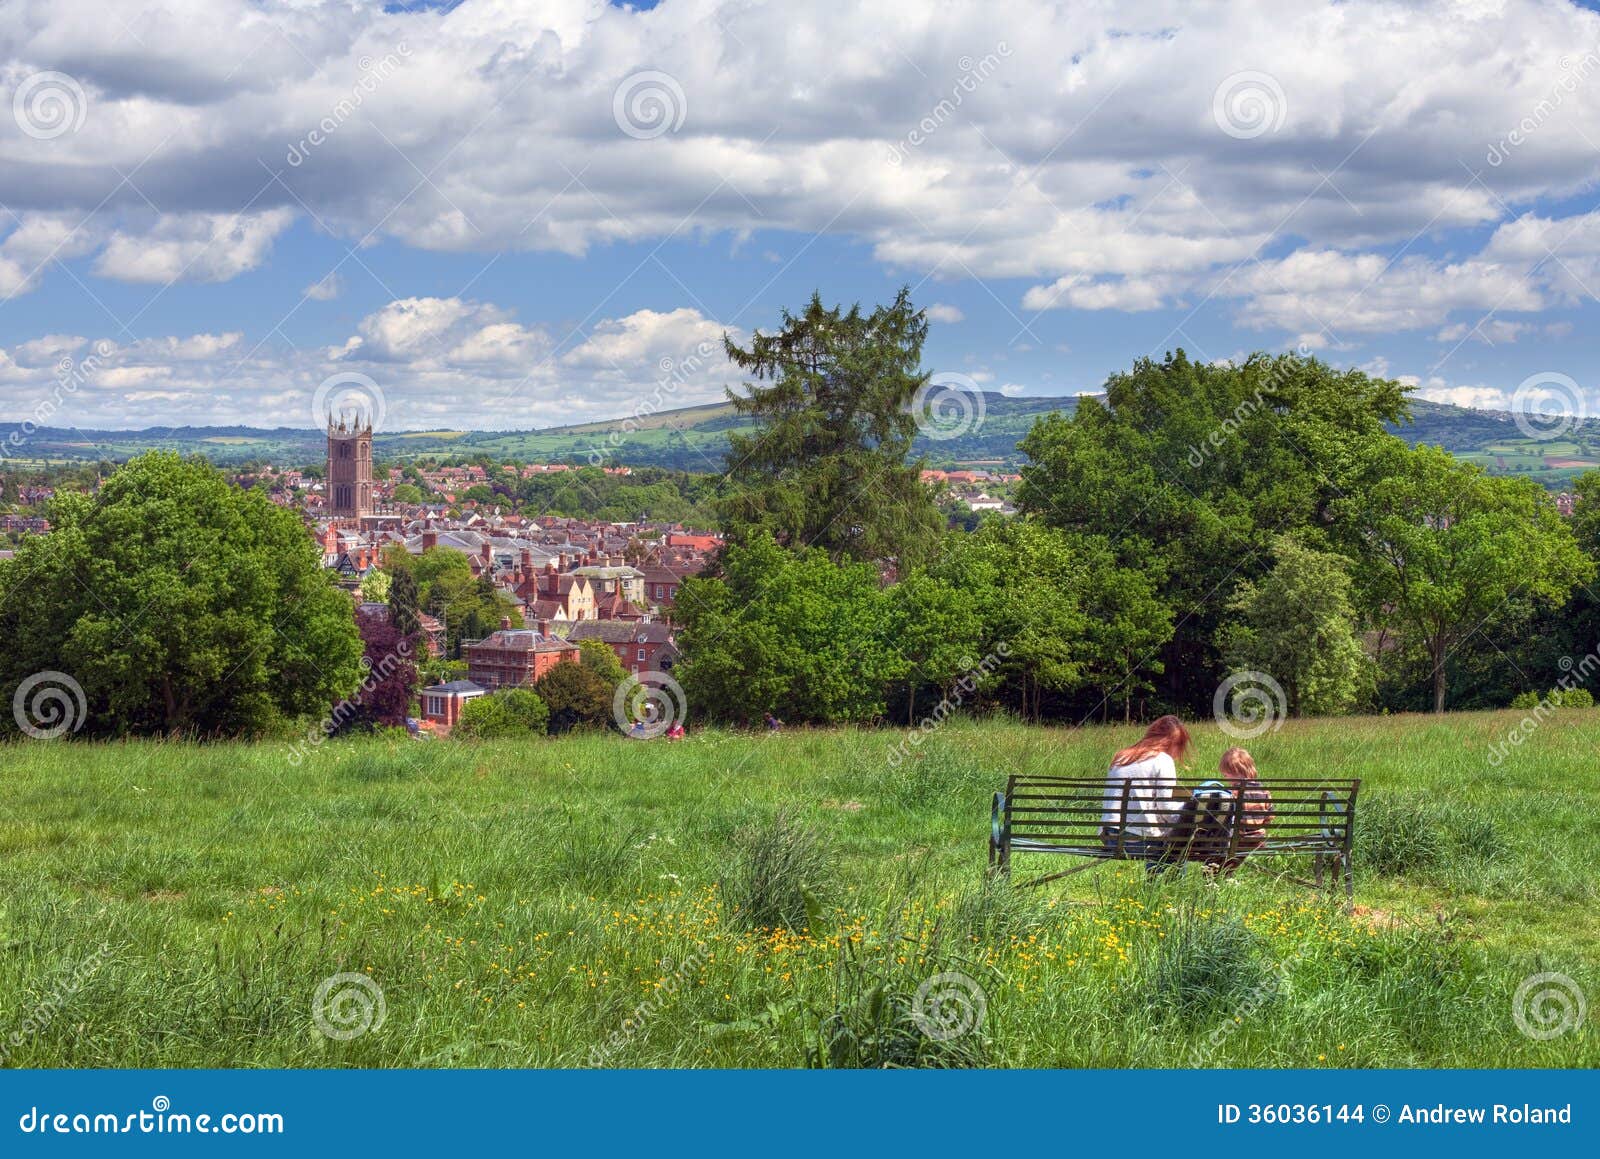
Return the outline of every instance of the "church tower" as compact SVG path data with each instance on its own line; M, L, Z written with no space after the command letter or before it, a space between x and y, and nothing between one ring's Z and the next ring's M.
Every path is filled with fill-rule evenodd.
M341 412L337 424L330 412L328 419L326 484L329 515L338 518L358 518L373 512L373 494L372 425L370 419L364 424L359 413L349 422Z

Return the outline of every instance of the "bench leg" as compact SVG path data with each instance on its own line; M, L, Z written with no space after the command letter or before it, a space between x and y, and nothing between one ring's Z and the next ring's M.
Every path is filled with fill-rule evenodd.
M1340 855L1347 902L1347 911L1354 908L1353 894L1353 877L1350 853Z
M1319 852L1314 855L1315 879L1315 888L1320 892L1324 887L1325 863L1325 855Z

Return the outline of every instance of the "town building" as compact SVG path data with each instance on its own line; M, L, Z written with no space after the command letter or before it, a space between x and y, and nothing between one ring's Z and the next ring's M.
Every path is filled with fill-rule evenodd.
M349 422L342 413L336 424L330 412L327 427L327 459L326 482L327 512L331 517L339 519L360 519L374 511L374 495L372 445L373 428L369 418L364 425L359 413Z
M559 663L580 661L580 647L551 633L549 621L539 621L536 628L512 629L510 619L502 619L500 629L481 640L462 642L462 653L468 664L468 680L490 690L503 687L530 686Z

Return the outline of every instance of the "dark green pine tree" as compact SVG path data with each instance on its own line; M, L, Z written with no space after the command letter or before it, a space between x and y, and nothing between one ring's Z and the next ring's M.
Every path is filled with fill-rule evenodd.
M822 547L835 560L898 561L903 569L928 557L943 526L930 489L919 480L921 461L908 461L917 426L910 404L928 377L919 366L929 324L903 288L892 303L864 316L860 306L825 308L817 294L798 317L784 310L782 330L770 335L757 332L746 349L725 338L727 358L752 376L744 394L728 391L735 411L756 421L752 434L730 434L728 487L717 507L729 540L737 545L766 530L788 548Z
M419 602L418 586L414 575L409 567L402 567L395 570L391 583L389 599L391 621L396 630L407 639L415 642L420 635Z

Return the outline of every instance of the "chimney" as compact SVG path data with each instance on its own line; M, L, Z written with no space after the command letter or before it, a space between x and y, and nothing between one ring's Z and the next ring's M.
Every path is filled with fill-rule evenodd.
M481 546L481 556L487 568L492 570L494 562L493 549L491 544L486 538Z
M531 576L533 572L533 553L531 549L527 548L523 548L520 553L521 567L523 576Z
M500 626L501 630L511 630L511 621L509 617L501 617Z
M541 637L548 638L550 634L550 621L547 619L541 619L537 621L537 629Z
M422 547L424 551L431 549L436 548L438 543L438 533L430 528L422 532Z

